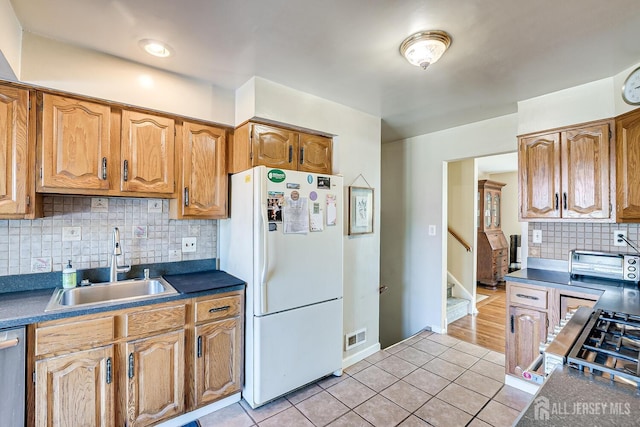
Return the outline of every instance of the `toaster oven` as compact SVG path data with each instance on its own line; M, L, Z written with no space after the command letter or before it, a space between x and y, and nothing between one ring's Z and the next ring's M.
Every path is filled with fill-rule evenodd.
M593 277L614 280L628 281L638 283L640 275L640 255L636 254L621 254L602 252L575 250L569 252L569 272L573 278L582 277Z

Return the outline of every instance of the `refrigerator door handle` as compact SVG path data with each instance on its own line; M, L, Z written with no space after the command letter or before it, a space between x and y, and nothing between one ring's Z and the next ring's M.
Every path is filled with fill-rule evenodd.
M267 284L267 275L269 262L268 261L268 245L267 243L268 223L266 215L266 205L261 203L260 209L261 225L262 253L262 265L260 289L260 294L261 314L267 313L267 294L266 290ZM266 194L266 188L264 188L261 193L262 194ZM262 185L266 187L263 179Z

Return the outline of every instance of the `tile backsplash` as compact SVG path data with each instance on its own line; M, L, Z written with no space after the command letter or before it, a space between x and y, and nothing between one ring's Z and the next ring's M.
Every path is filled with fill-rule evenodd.
M92 205L92 198L84 196L64 196L52 195L43 197L44 218L34 220L0 220L0 276L37 272L60 271L70 258L75 269L108 267L112 247L112 231L115 226L119 228L123 254L119 259L119 264L140 264L216 258L217 220L169 220L169 200L156 199L103 198L100 203ZM182 237L197 237L196 251L191 253L181 253Z
M627 239L637 246L639 241L640 233L640 224L579 223L551 222L541 222L537 223L531 222L528 227L528 256L534 258L545 258L568 261L569 250L576 249L620 253L636 253L630 246L614 246L614 231L618 230L627 231ZM542 230L542 244L533 243L533 230Z

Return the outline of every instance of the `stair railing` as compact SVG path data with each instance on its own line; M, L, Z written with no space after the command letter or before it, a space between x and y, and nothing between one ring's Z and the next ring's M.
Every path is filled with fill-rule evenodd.
M449 227L448 228L448 232L465 248L467 252L472 252L472 247L457 233Z

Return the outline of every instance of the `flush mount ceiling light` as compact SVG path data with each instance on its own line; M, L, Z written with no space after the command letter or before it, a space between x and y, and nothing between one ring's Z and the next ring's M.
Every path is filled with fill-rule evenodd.
M446 32L438 30L418 32L405 39L400 46L400 52L410 64L426 69L430 65L438 61L451 44L451 37Z
M149 54L157 57L167 57L171 55L173 51L168 45L162 42L156 40L148 39L144 39L139 41L139 45Z

